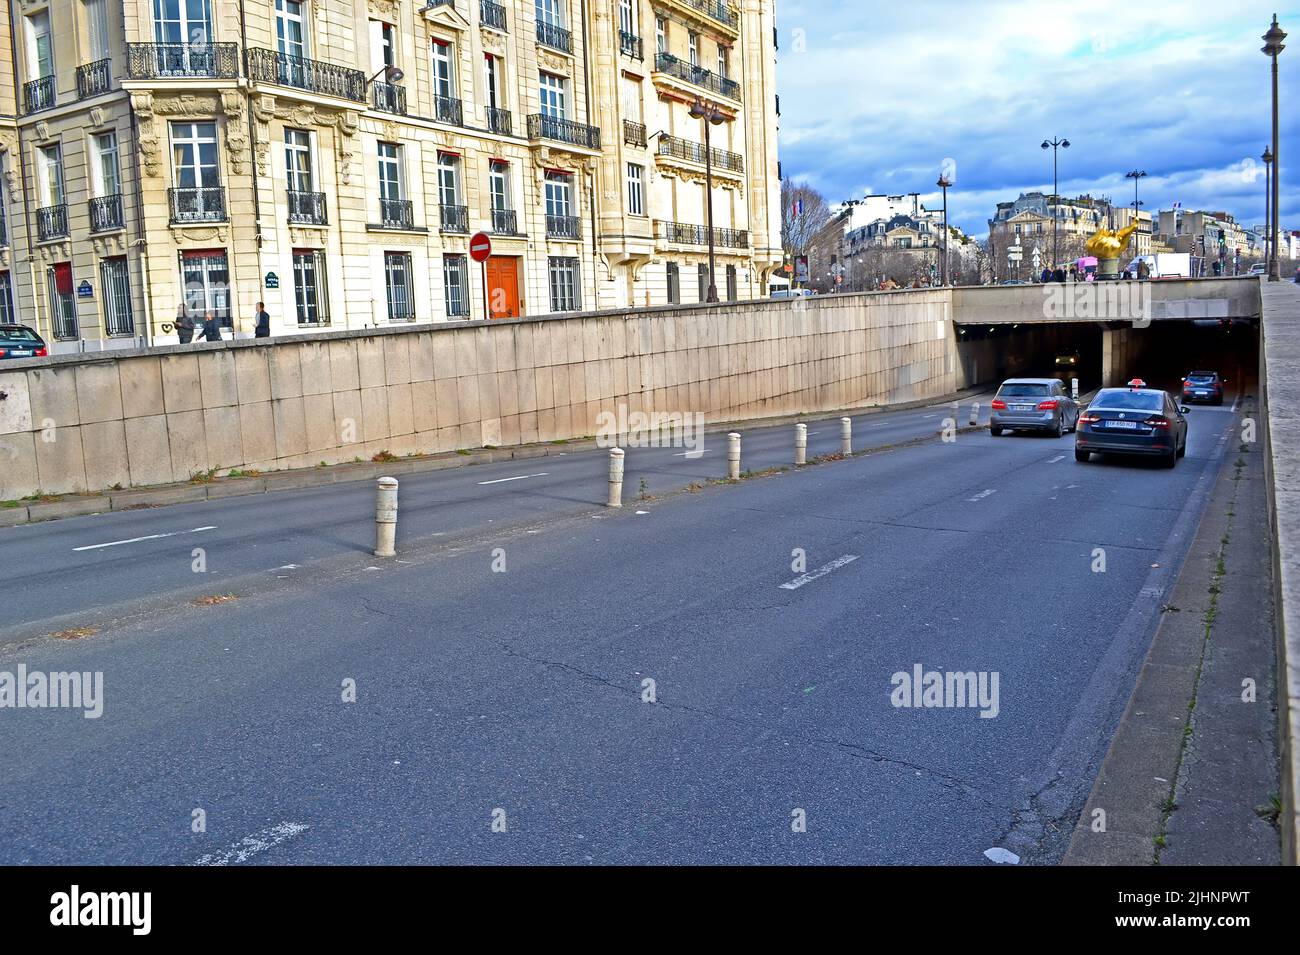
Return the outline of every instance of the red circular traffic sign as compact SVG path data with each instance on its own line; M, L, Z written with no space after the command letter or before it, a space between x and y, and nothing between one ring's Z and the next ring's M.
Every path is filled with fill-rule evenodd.
M470 239L469 249L470 255L473 260L480 263L484 262L491 256L491 241L489 235L483 232L478 232Z

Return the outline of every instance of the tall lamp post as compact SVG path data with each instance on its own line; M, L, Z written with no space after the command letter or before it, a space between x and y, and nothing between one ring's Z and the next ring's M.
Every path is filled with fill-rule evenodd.
M948 215L946 193L952 182L942 173L936 184L943 191L943 234L942 257L940 272L940 284L946 287L949 283L949 257L948 253L949 243Z
M706 172L706 201L707 215L709 278L706 301L710 303L719 302L715 279L715 255L711 160L710 129L711 125L719 125L726 119L726 115L716 108L697 98L690 108L689 115L693 118L701 119L703 128Z
M1058 166L1058 148L1070 148L1070 142L1066 139L1044 140L1040 147L1045 150L1052 147L1053 153L1053 198L1059 205ZM1052 210L1053 224L1053 268L1059 267L1059 215L1055 205Z
M1280 173L1278 75L1278 57L1284 48L1283 40L1288 36L1280 27L1275 13L1270 29L1262 38L1266 43L1260 50L1271 58L1272 90L1272 152L1275 169L1272 179L1272 215L1270 241L1269 282L1280 281L1280 266L1278 254L1279 185Z
M1271 165L1273 161L1273 155L1267 146L1261 158L1265 166L1266 174L1265 237L1264 235L1265 244L1264 251L1266 263L1271 273L1271 265L1270 250L1273 244L1273 236L1271 230L1272 215L1271 196Z

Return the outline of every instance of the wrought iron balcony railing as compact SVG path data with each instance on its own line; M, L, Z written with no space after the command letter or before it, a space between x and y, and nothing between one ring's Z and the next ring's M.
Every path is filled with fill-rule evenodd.
M124 225L123 203L121 193L105 196L92 198L89 203L90 232L94 233L122 229Z
M441 232L469 233L469 222L468 207L463 205L449 205L445 204L440 207L441 211Z
M623 134L624 142L631 145L643 147L647 145L647 132L644 124L623 120Z
M512 116L509 110L487 106L486 111L487 126L490 132L505 135L512 135Z
M536 37L539 44L567 53L572 53L572 33L568 30L552 24L538 21L536 25Z
M296 56L262 48L249 48L246 52L246 69L248 77L255 82L263 82L301 89L315 93L343 98L362 103L366 102L366 75L359 70L305 57Z
M28 114L51 108L56 104L56 77L52 74L25 83L23 88L24 96L24 111Z
M327 214L326 195L322 192L289 190L287 194L288 202L288 222L299 224L324 225L328 223Z
M577 239L581 238L580 218L576 216L548 215L546 217L547 236L552 238Z
M105 58L94 62L78 66L76 72L78 96L82 99L108 92L111 86L111 59Z
M496 234L511 235L518 235L516 211L512 209L491 209L491 231Z
M380 198L380 214L381 224L387 228L403 230L414 230L413 211L413 205L411 200L403 199L392 199Z
M59 204L36 209L37 233L38 241L48 241L69 236L66 204Z
M714 20L734 30L738 27L738 16L736 12L718 0L679 0L677 1L700 12Z
M741 90L738 82L722 77L703 67L695 66L668 53L660 53L656 55L655 69L679 79L717 94L739 101L741 97Z
M620 45L620 50L623 54L638 60L643 60L643 43L641 38L635 34L620 29L619 37Z
M434 95L434 117L436 121L457 126L463 125L463 111L461 99L446 96Z
M174 187L168 189L171 223L178 224L205 222L222 222L227 220L227 213L224 187Z
M740 154L716 148L707 151L702 144L678 137L665 135L658 139L657 154L702 164L706 162L706 151L714 167L728 171L743 173L744 160Z
M663 221L661 236L667 242L686 245L707 246L709 231L706 226L668 221ZM749 247L749 235L747 231L727 228L713 228L713 244L718 247L743 249Z
M239 74L239 51L236 43L128 43L126 76L131 79L176 78L237 78Z
M404 87L380 82L372 84L372 105L377 110L402 115L407 114L406 91Z
M491 0L480 0L480 17L482 25L502 31L507 31L506 7Z
M531 114L527 120L529 140L548 139L593 150L600 150L600 130L596 127L544 114Z

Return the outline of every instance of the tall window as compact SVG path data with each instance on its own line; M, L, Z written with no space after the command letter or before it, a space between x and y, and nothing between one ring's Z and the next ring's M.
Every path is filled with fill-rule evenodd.
M76 314L71 266L70 262L56 263L47 269L47 285L51 322L55 338L61 340L74 340L80 337Z
M703 302L707 300L707 291L709 283L709 273L708 266L702 263L698 265L697 271L698 279L698 301Z
M619 11L620 28L623 33L633 35L637 35L637 29L635 7L634 0L620 0Z
M539 86L541 111L543 115L559 119L567 118L567 95L566 80L561 77L546 73L541 73Z
M1 271L0 276L0 324L18 324L14 305L11 275L9 271Z
M679 304L681 300L680 279L679 265L675 262L669 261L666 266L667 292L668 303L673 304Z
M309 193L314 191L314 182L311 151L311 134L306 130L286 129L284 133L285 139L285 158L287 187L290 192L301 193Z
M730 73L729 66L729 50L725 46L719 45L717 55L717 70L720 77L725 78L729 78Z
M509 195L509 167L506 163L494 160L489 164L489 192L492 211L502 211L510 208Z
M107 11L107 0L83 0L87 30L90 58L92 62L108 58L110 53Z
M443 259L443 272L446 313L448 317L469 317L470 313L468 294L468 274L467 257L461 253L453 255L445 255Z
M297 323L301 326L323 326L329 324L328 298L327 294L325 256L322 249L293 249L293 269Z
M536 19L540 23L563 29L566 25L564 11L563 0L535 0Z
M174 185L176 189L174 210L177 215L189 218L224 213L224 196L220 193L216 132L216 123L195 123L184 122L171 124Z
M101 291L103 303L105 326L108 336L130 336L134 334L134 327L127 261L125 256L101 259L100 267Z
M643 166L636 164L628 164L627 169L628 197L628 213L634 215L644 215L643 178Z
M484 53L484 75L486 98L486 106L490 109L502 109L506 107L502 94L500 73L501 69L499 58L491 53Z
M699 66L699 35L690 31L688 38L689 61L692 66Z
M389 322L414 321L413 281L411 255L407 252L386 252L384 257L385 263L385 281Z
M210 0L154 0L153 6L154 10L155 42L162 44L187 44L195 46L206 46L212 39L211 12Z
M229 284L228 260L225 251L221 249L182 251L181 274L185 302L191 315L201 317L210 310L222 325L230 325Z
M300 0L275 0L277 48L280 53L296 57L304 57L309 55L306 22L306 4Z
M434 38L431 44L433 90L435 95L441 97L449 99L454 98L454 88L452 66L451 47L449 43Z
M656 17L656 48L658 53L662 54L668 52L667 34L667 22L665 17Z
M439 152L437 157L439 200L442 206L455 206L460 205L459 198L460 191L459 184L459 157L451 153Z
M27 17L27 73L29 81L52 75L54 70L50 15L48 10L44 10Z
M545 199L547 216L567 217L572 215L572 177L566 174L551 172L546 172L545 177Z
M121 193L120 173L117 138L115 132L107 132L93 137L94 148L91 152L91 156L95 195L101 197L117 195Z
M549 257L548 265L551 311L556 312L577 310L580 306L578 259L570 257Z
M377 146L380 196L382 200L399 200L403 198L403 185L401 171L401 147L396 143L380 142Z
M38 164L40 173L39 186L41 205L46 207L62 205L64 201L63 178L61 149L59 145L38 148Z
M726 277L727 301L735 301L738 299L738 280L737 269L735 265L727 265L726 270Z

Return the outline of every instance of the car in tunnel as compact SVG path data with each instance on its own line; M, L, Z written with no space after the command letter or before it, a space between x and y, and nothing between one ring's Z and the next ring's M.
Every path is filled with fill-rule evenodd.
M1221 379L1217 372L1206 370L1194 370L1182 379L1182 398L1184 402L1202 401L1221 406L1223 402L1223 389L1226 379Z
M997 437L1010 430L1028 430L1052 433L1058 437L1076 428L1079 414L1078 405L1070 395L1061 379L1053 378L1014 378L1003 381L992 402L990 417L990 435Z
M1190 410L1176 404L1168 392L1147 387L1144 381L1135 378L1126 388L1101 388L1078 420L1075 454L1076 462L1088 462L1093 453L1157 456L1165 467L1173 468L1186 451L1188 426L1184 413Z

